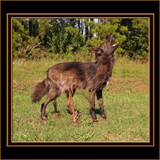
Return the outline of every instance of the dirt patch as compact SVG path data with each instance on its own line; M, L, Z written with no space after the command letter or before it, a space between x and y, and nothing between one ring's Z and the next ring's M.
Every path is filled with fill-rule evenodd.
M43 80L35 80L26 82L22 83L24 82L19 82L15 80L13 80L13 84L12 82L13 88L18 89L23 89L27 87L27 88L31 86L33 86L33 87L38 83L42 81Z
M15 80L14 79L12 84L14 89L15 88L20 89L24 89L25 87L26 86L22 83L18 82Z
M116 141L117 136L116 136L110 131L109 130L105 137L107 140L112 141Z
M126 136L125 140L124 137L124 135L112 133L113 132L109 131L108 132L105 136L105 137L108 141L117 142L117 139L122 139L118 142L143 142L144 141L141 137L137 136L130 135Z
M30 120L29 123L32 127L38 127L42 125L43 123L43 121L37 120L39 121L34 121Z
M143 139L141 137L137 136L131 136L129 137L133 139L133 142L143 142Z
M107 89L109 92L116 93L127 93L131 92L129 93L138 92L146 92L146 94L149 90L148 85L145 85L142 79L140 78L112 78L107 87Z

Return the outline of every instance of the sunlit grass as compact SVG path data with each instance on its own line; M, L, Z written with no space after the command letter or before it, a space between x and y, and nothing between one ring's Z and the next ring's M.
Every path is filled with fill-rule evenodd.
M107 120L102 119L97 113L99 123L93 123L90 115L89 114L88 92L81 90L77 90L74 99L76 109L80 111L81 116L77 124L73 124L71 115L68 114L66 104L66 96L62 95L57 99L58 109L60 112L60 116L53 113L53 105L51 102L47 108L48 120L43 122L40 118L40 105L45 100L44 96L41 101L35 104L31 103L31 95L35 84L45 78L47 69L57 63L68 61L89 61L93 59L89 55L85 57L81 55L68 55L63 57L57 56L52 59L47 58L36 61L13 60L13 106L12 104L13 111L12 116L13 120L12 125L12 140L18 142L32 142L50 141L67 142L71 141L74 142L78 141L85 142L98 142L96 141L105 142L149 142L149 94L148 90L149 86L149 79L148 64L146 63L135 62L124 58L120 58L116 59L112 79L108 86L103 90L105 108L107 115ZM96 108L99 108L96 102Z

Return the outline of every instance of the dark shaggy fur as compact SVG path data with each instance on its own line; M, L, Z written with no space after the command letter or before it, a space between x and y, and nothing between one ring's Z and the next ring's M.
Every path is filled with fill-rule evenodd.
M97 122L98 121L95 113L95 96L96 94L100 107L100 113L103 118L107 118L104 112L104 109L102 95L102 89L105 87L111 76L114 63L114 59L113 54L116 49L117 49L118 45L118 44L113 45L113 41L114 41L113 35L110 35L107 41L99 46L99 47L91 49L93 53L94 52L96 56L96 62L88 62L84 63L78 62L73 62L61 63L53 66L47 70L47 78L45 79L41 82L36 85L34 93L32 95L32 102L36 102L42 98L46 93L48 93L46 101L42 104L41 116L42 120L47 118L46 113L46 107L49 102L56 99L59 96L63 93L67 93L69 111L72 113L74 112L72 98L77 88L78 89L84 89L88 91L89 92L90 112L91 115L93 119L93 121ZM77 120L72 120L75 121Z

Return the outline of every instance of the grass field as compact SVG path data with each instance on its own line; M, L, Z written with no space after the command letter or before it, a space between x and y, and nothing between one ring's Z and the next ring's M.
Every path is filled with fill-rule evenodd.
M133 62L125 58L116 58L112 79L107 87L103 90L105 108L107 115L107 120L102 119L98 114L97 115L99 122L93 123L89 112L88 92L81 90L77 90L74 99L76 108L82 114L77 124L71 124L72 117L67 113L66 100L66 96L62 95L57 99L58 109L60 111L60 115L53 114L53 105L51 102L47 108L48 120L43 122L40 118L40 104L44 101L45 97L39 102L35 104L31 103L31 95L35 84L45 78L47 69L54 64L65 61L89 61L90 58L81 56L77 57L69 55L65 57L56 57L53 59L43 59L39 61L35 61L13 60L13 94L12 117L12 140L16 142L47 142L51 141L56 142L119 142L149 142L149 136L149 80L148 63ZM96 102L97 113L99 107Z

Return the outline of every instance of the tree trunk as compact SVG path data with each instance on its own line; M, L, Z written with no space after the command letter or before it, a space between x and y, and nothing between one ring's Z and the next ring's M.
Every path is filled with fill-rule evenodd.
M29 23L29 35L32 36L33 36L33 20L30 20Z

